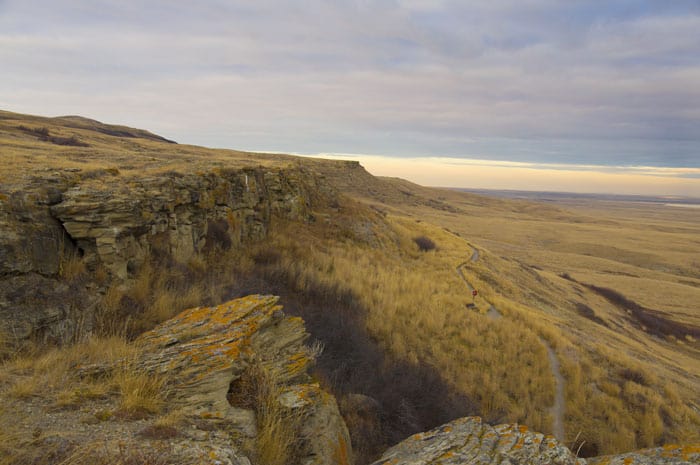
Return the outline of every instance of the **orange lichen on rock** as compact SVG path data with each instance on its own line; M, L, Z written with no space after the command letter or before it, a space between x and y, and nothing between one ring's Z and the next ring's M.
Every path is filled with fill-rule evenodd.
M523 436L519 437L516 443L513 447L513 449L522 449L524 445L525 439Z
M252 295L210 307L197 307L186 310L139 337L137 341L143 355L139 363L146 371L167 374L174 402L196 409L225 411L230 407L226 402L226 395L230 382L247 367L252 356L265 356L252 348L254 336L260 338L260 333L269 332L268 339L289 341L290 347L285 350L293 355L274 360L285 372L285 378L289 379L305 372L308 362L301 344L307 335L301 321L286 325L280 324L285 318L275 296ZM285 331L277 336L278 327ZM280 354L267 354L270 359Z
M543 435L525 429L516 424L505 424L494 426L483 423L479 418L465 417L436 428L423 434L422 440L415 440L421 436L417 435L390 448L375 465L392 463L401 464L428 465L432 464L457 465L469 463L488 464L506 463L517 464L585 465L585 462L579 461L571 451L555 440L548 441L549 448L542 449L531 445L541 443Z
M306 353L302 351L294 354L289 357L289 362L287 365L287 370L292 374L297 374L303 372L305 372L307 368L310 361Z

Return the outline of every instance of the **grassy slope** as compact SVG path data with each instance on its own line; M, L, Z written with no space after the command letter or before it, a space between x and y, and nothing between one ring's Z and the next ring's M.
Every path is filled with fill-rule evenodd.
M586 205L567 205L563 208L531 202L486 198L471 194L425 188L397 179L367 179L347 189L350 193L376 205L380 200L389 204L382 208L413 216L454 231L482 249L482 260L487 270L474 270L483 281L484 294L511 318L522 322L555 344L567 376L567 435L572 442L579 431L587 442L583 450L588 454L629 448L676 439L698 440L698 406L696 393L700 390L700 346L696 337L700 322L697 304L700 300L700 242L697 235L700 219L691 211L644 205L600 202ZM654 328L634 317L629 310L583 285L560 277L566 273L580 283L609 288L663 319L678 323L679 333L654 335ZM453 207L444 210L437 202Z
M3 150L0 180L5 187L19 186L33 175L64 169L78 169L85 180L105 169L125 178L169 170L206 171L219 167L302 165L327 177L332 185L371 208L347 200L319 212L317 225L277 224L268 242L211 262L205 255L185 264L189 275L179 278L147 267L132 289L108 288L102 310L118 313L122 294L141 302L143 315L132 315L143 328L176 312L176 302L227 298L232 282L243 282L256 268L267 268L266 275L290 277L289 289L310 295L319 286L352 295L366 312L364 327L394 359L437 368L449 385L469 398L471 413L480 413L491 421L519 421L549 433L551 420L546 414L554 396L554 382L540 335L554 345L567 378L567 443L571 445L580 430L587 454L614 452L665 442L698 440L699 420L696 394L700 388L700 367L697 340L654 337L629 318L629 313L579 282L612 288L644 307L659 310L669 319L697 326L700 276L695 258L700 250L697 238L698 221L690 210L674 214L616 205L561 208L529 202L494 199L470 194L424 188L399 179L372 177L356 164L168 144L149 134L119 127L141 137L116 137L103 132L112 128L90 120L37 118L0 112L0 144ZM480 249L480 260L464 269L469 281L481 290L480 313L465 308L471 299L454 268L472 255L471 245ZM88 147L63 146L40 140L19 126L48 129L50 134L87 143ZM412 239L423 234L437 242L438 250L420 254ZM488 299L506 316L497 322L485 317ZM664 283L664 296L650 290L659 283ZM582 315L583 304L599 322ZM580 283L560 277L564 272ZM169 263L154 263L154 267L168 267Z

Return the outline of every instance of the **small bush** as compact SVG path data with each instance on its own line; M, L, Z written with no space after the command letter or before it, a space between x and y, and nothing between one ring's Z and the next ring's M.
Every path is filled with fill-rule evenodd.
M436 243L429 238L425 236L420 236L413 239L420 251L426 252L432 250L436 249Z
M66 146L85 147L90 146L86 143L81 141L75 136L65 137L55 136L51 136L46 139L41 139L52 143L56 145Z
M647 375L642 371L638 369L630 368L624 368L619 371L619 376L625 380L633 382L639 385L645 386L649 386L649 381Z
M6 329L0 327L0 361L10 358L14 352L14 347L13 341Z
M282 256L281 252L277 249L272 246L269 246L258 249L253 255L252 258L256 265L272 265L279 262L281 260Z
M230 227L226 220L210 220L207 224L206 241L204 249L205 251L210 252L218 248L225 251L230 249L232 245L231 237L229 231Z
M21 125L17 128L35 136L41 141L48 142L58 145L66 146L87 147L90 145L79 140L76 136L64 137L50 135L50 131L47 127L35 128L31 128Z

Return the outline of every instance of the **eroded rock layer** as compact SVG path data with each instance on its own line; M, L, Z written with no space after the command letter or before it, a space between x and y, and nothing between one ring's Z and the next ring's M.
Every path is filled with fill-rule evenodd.
M236 383L253 364L260 365L282 389L275 401L301 419L298 447L302 456L300 463L315 465L349 463L351 452L349 435L334 398L320 389L319 385L310 381L307 370L312 360L303 344L308 336L301 318L285 316L277 302L277 297L253 295L212 307L199 307L187 310L142 335L137 341L143 355L138 362L139 369L164 375L169 379L169 402L182 411L206 421L225 424L244 436L253 438L259 434L255 406L235 406L229 399L240 386Z
M493 426L483 423L479 417L467 417L458 419L430 431L414 435L386 451L373 465L549 465L686 465L700 464L700 445L678 446L671 445L660 448L643 450L624 454L586 459L577 458L573 452L559 442L552 436L530 431L526 426L511 424Z
M300 221L312 221L314 203L335 195L320 177L302 167L244 167L233 169L213 169L208 172L184 173L171 171L128 177L106 174L99 179L89 179L72 172L45 173L17 184L9 183L0 185L0 331L17 339L68 341L81 332L89 331L94 315L94 306L99 299L96 284L79 282L69 289L59 280L70 257L77 257L94 273L99 268L108 280L121 282L136 276L146 261L154 257L166 256L184 264L195 255L221 249L238 248L266 237L273 216Z
M584 465L583 461L577 459L571 451L562 445L553 437L530 431L525 426L513 425L500 425L493 427L482 422L479 417L464 417L424 433L415 434L387 451L383 455L374 465L397 465L402 464L423 465L432 464L455 465L463 464L494 465L498 464L565 465Z

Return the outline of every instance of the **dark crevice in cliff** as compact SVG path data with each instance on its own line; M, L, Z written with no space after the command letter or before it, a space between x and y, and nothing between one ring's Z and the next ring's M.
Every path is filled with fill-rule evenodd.
M358 457L358 464L371 462L385 449L412 434L430 429L453 419L477 413L473 402L450 387L435 368L427 364L414 364L394 358L385 352L379 343L366 331L365 318L367 312L351 292L318 283L306 283L303 290L299 288L296 277L279 271L271 272L262 267L230 286L228 292L230 298L261 292L277 294L286 313L303 317L312 342L322 343L323 351L316 364L315 375L337 398L353 439L353 448Z

